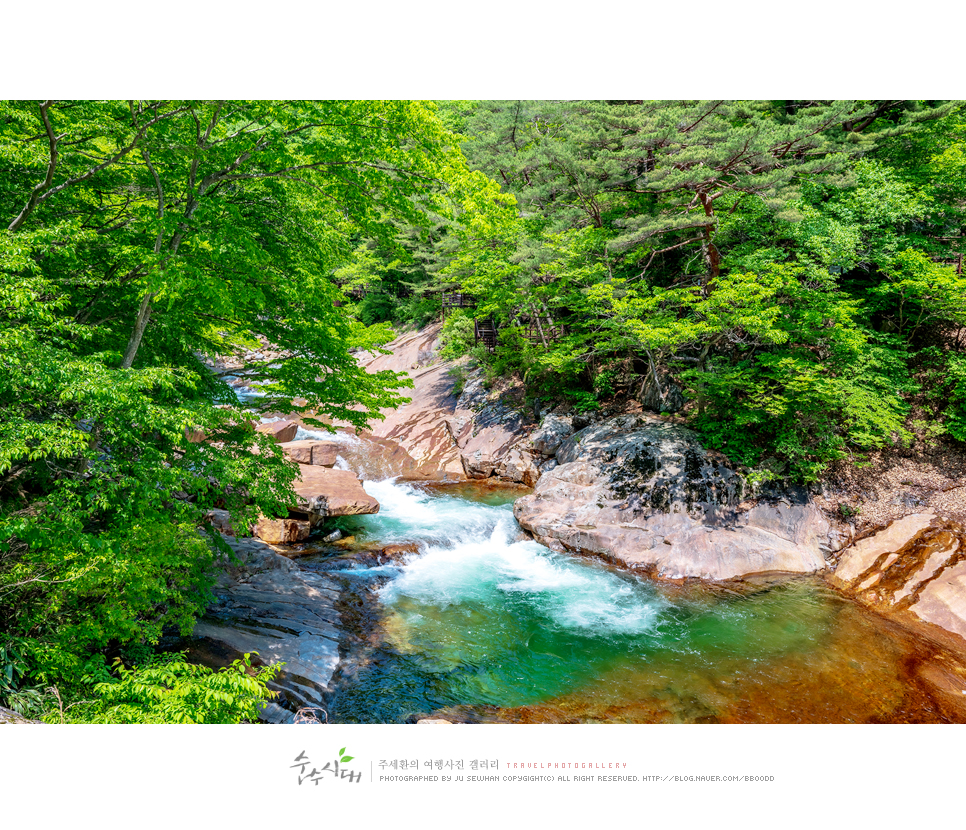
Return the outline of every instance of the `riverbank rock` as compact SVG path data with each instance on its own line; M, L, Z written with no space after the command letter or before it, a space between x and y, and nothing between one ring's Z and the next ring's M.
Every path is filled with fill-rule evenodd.
M240 561L225 566L214 589L217 601L195 625L188 650L189 659L214 667L226 665L245 653L258 652L258 663L282 661L286 664L269 687L280 694L260 714L260 720L277 723L292 722L301 707L325 707L333 674L339 663L338 647L340 618L336 605L339 587L326 576L305 571L258 540L228 537L224 540L232 547Z
M611 418L585 428L563 441L556 452L557 467L546 467L532 495L518 499L513 508L517 520L534 538L553 549L598 555L625 566L641 569L655 578L723 580L771 571L805 573L826 568L824 554L835 547L828 521L804 492L788 492L767 500L752 500L743 477L703 448L694 432L656 417L627 415Z
M304 464L299 464L300 478L295 482L294 489L299 498L299 503L294 508L318 519L328 517L346 515L373 514L378 512L379 504L377 500L364 491L361 481L351 471Z
M256 424L255 430L270 436L277 442L281 444L293 441L300 425L294 420L281 420Z
M27 718L12 710L0 707L0 724L43 724L43 722Z
M535 454L548 458L554 457L563 442L575 432L572 416L564 416L551 413L544 417L539 426L529 437L528 445Z
M445 420L452 438L458 448L466 478L483 479L494 476L503 480L533 487L540 475L531 453L523 445L534 425L511 395L490 394L484 389L481 374L475 373L467 382L457 402L453 415Z
M358 433L361 439L393 441L407 455L410 462L404 470L398 467L388 474L407 480L431 480L454 481L495 477L532 486L540 475L531 453L521 445L532 427L519 407L507 397L484 389L479 373L471 371L460 396L455 391L458 376L466 377L468 369L451 361L438 361L440 322L417 331L403 334L384 346L391 354L362 354L359 359L369 372L388 370L406 373L415 385L404 393L412 400L395 410L383 410L384 420L373 425L371 431Z
M437 323L415 332L404 333L386 345L392 354L365 355L361 362L370 373L387 369L408 374L415 386L410 390L401 390L411 401L395 409L381 410L385 420L372 424L371 434L378 438L391 439L401 446L415 462L415 468L406 474L408 478L463 480L465 475L458 451L444 420L454 412L456 401L454 376L449 373L453 363L433 364L439 345L439 333L443 324Z
M294 544L308 538L312 529L312 525L308 520L290 519L272 519L262 516L255 526L255 535L264 541L274 544Z
M836 569L829 579L832 584L867 605L885 613L893 613L931 624L966 639L966 531L961 524L938 516L931 511L909 515L858 541L843 551Z
M318 466L331 467L335 466L342 445L332 442L313 440L294 440L279 444L286 456L297 463Z

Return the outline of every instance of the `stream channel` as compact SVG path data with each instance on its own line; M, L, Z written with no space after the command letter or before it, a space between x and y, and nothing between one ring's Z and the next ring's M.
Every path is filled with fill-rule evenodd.
M954 719L929 680L951 657L942 649L831 590L819 577L773 577L730 584L685 586L656 583L590 558L556 553L524 536L512 515L512 502L521 491L478 486L413 484L389 480L365 482L365 489L381 503L379 514L339 518L339 527L356 537L353 546L299 558L301 568L325 573L342 584L343 645L328 710L329 723L405 723L432 716L460 722L786 723L941 722ZM371 555L380 546L417 543L393 559Z

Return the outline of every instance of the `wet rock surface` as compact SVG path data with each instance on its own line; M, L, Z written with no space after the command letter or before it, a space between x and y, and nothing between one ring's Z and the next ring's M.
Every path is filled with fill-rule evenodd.
M960 524L928 511L907 516L859 540L843 552L836 569L829 581L835 586L876 610L931 624L966 639L966 529Z
M301 707L324 707L332 678L339 662L339 614L336 608L339 587L325 575L305 571L258 540L224 537L240 559L240 564L227 565L214 590L217 601L195 625L189 650L191 659L215 666L225 665L245 653L258 652L258 662L284 661L285 665L270 687L279 694L261 713L261 720L276 723L292 722Z
M771 571L804 573L822 570L826 565L824 554L835 547L828 521L803 492L780 493L770 500L752 500L743 477L703 448L694 432L653 417L636 415L611 418L580 430L560 444L555 457L558 466L546 469L532 494L517 501L513 512L523 527L551 549L596 554L622 565L642 569L656 578L675 579L693 577L718 581Z

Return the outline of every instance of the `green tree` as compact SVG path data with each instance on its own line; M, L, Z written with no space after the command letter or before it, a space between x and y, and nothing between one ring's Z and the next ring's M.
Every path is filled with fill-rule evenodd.
M877 447L907 435L903 427L918 339L941 325L957 326L964 288L952 271L928 260L939 249L927 232L950 188L922 190L891 161L907 143L931 163L956 166L958 105L893 101L774 101L492 102L460 107L468 158L514 195L521 210L494 233L472 230L450 269L485 297L484 306L507 323L525 315L556 335L531 344L529 377L562 377L586 390L613 387L615 375L647 374L660 388L668 371L695 403L691 420L716 445L750 464L771 453L785 459L798 477L814 478L825 464L852 449ZM591 383L599 372L607 372L605 384Z
M337 309L331 272L345 262L358 236L387 236L387 217L419 224L442 180L457 174L462 160L430 106L411 102L44 102L4 102L0 114L0 267L0 635L24 640L52 674L81 678L86 656L112 642L154 640L167 625L185 629L206 600L211 555L192 531L213 505L226 506L243 527L259 513L278 514L290 501L294 467L251 427L259 413L278 410L363 426L383 407L398 404L405 381L391 372L367 374L349 353L354 347L373 348L389 335L384 327L368 328ZM281 354L244 367L263 395L241 407L222 378L211 374L203 362L241 342L266 342ZM186 435L200 430L209 440L193 444Z

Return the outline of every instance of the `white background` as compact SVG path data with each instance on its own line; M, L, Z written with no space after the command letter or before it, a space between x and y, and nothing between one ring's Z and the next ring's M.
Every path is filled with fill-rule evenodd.
M459 726L192 727L12 727L0 729L0 784L4 826L196 827L205 824L302 828L565 827L800 827L813 822L834 827L928 826L954 816L965 727L851 726ZM959 6L930 2L901 6L816 2L783 9L772 3L590 4L375 2L342 5L275 2L66 3L59 1L27 7L4 8L0 85L5 98L59 97L418 98L964 98ZM501 784L372 782L370 765L392 758L465 760L464 777L473 758L497 758L504 776L507 762L622 762L630 775L774 775L775 783ZM338 781L299 785L292 762L303 751L320 765L344 748L364 775L361 785Z

